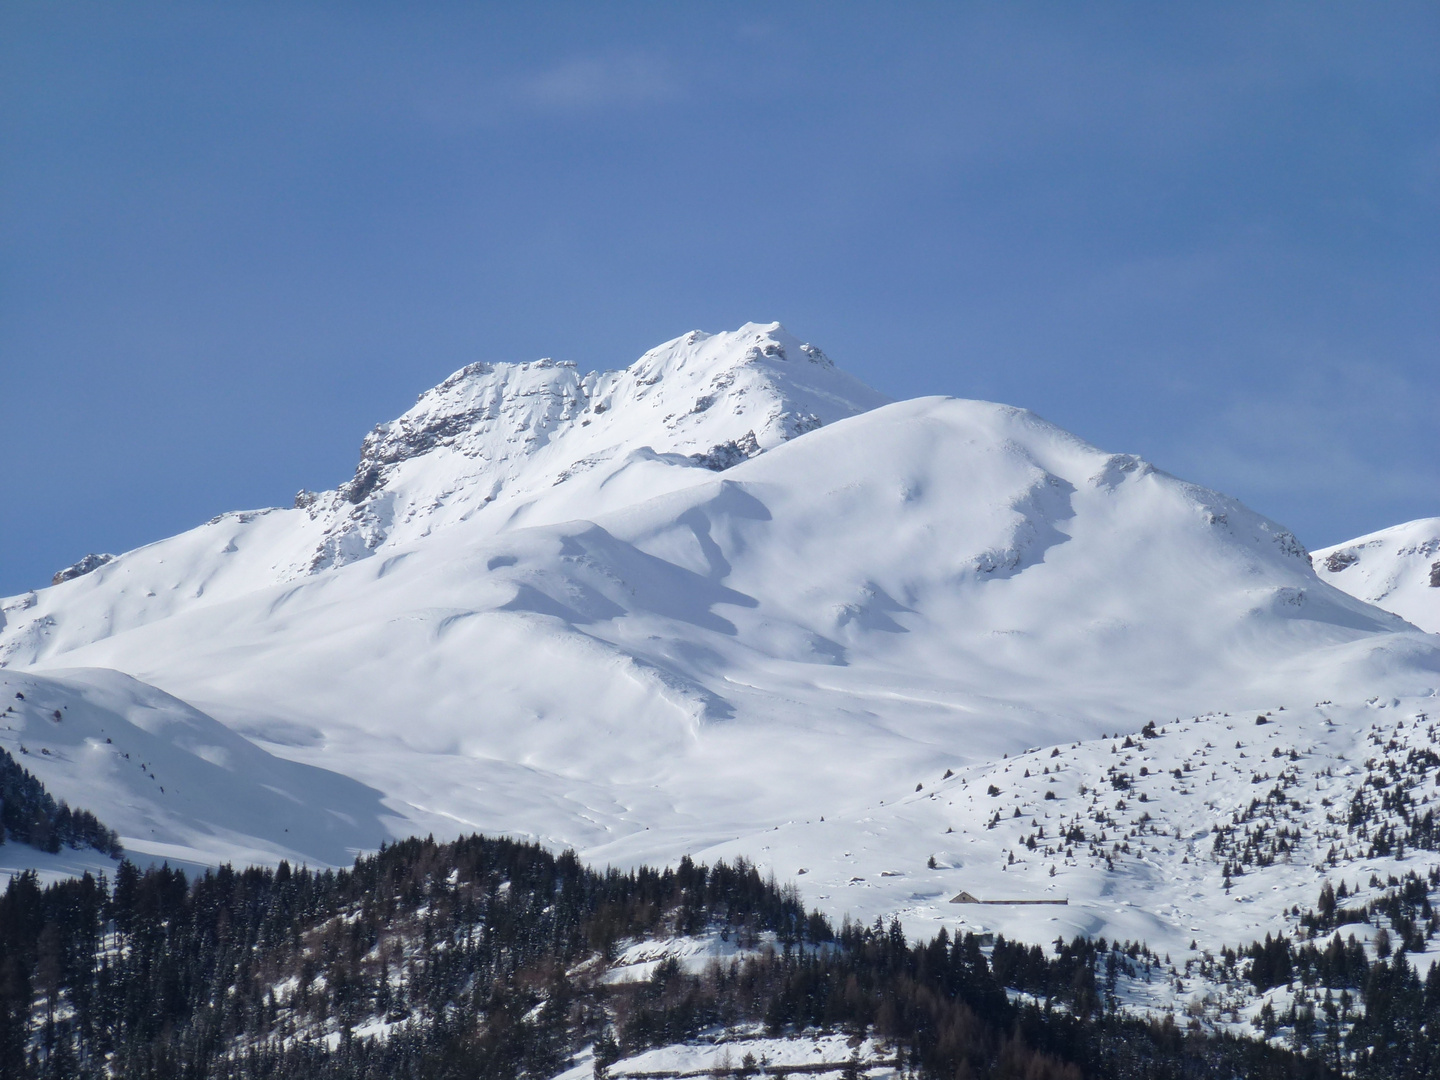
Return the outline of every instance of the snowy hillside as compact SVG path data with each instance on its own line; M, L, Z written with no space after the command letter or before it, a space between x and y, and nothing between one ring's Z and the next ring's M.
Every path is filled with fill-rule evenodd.
M298 861L342 863L386 834L378 794L343 776L275 757L183 702L115 671L76 669L50 675L0 670L0 744L57 798L92 812L118 832L129 857L205 865L220 860L272 862L287 857ZM0 873L31 866L49 872L114 869L100 853L65 850L53 857L12 843L0 848Z
M1425 630L1440 634L1440 518L1426 518L1389 528L1313 553L1315 571L1326 581L1358 598L1396 613Z
M1440 868L1436 837L1420 836L1423 816L1439 808L1435 718L1404 703L1377 701L1181 718L1102 738L1034 748L1004 760L919 777L908 788L885 793L854 817L788 822L763 839L758 865L804 885L807 896L825 912L897 912L911 933L925 939L944 926L1038 942L1080 934L1139 941L1179 957L1194 942L1213 953L1276 933L1296 934L1299 911L1313 907L1323 881L1346 882L1359 897L1370 879ZM964 891L981 900L1066 900L1064 906L952 903ZM747 849L737 840L701 852L706 859L733 858Z
M0 655L13 673L77 666L118 669L174 694L281 758L346 775L383 803L395 834L476 830L526 835L604 862L670 861L687 852L746 853L788 878L805 866L807 897L837 915L906 910L922 923L961 918L934 898L964 878L919 874L945 828L997 844L986 807L915 823L902 842L865 840L921 782L928 792L948 768L966 777L1035 746L1068 746L1178 717L1311 709L1318 700L1347 703L1331 717L1360 739L1364 700L1383 698L1422 713L1440 685L1440 640L1327 584L1291 533L1233 500L1089 445L1020 408L936 397L889 404L776 326L750 326L728 335L687 334L621 372L584 376L559 363L465 368L366 439L355 478L292 509L235 513L1 605ZM1094 899L1076 928L1136 936L1134 914L1098 903L1112 879L1077 864L1073 893ZM1210 878L1163 898L1165 935L1182 934L1215 897ZM358 837L381 824L381 807L315 786L304 798L348 814ZM246 842L260 852L280 842L267 822ZM839 876L889 882L885 888L839 888ZM1251 776L1236 758L1225 782ZM999 846L974 863L993 872ZM203 835L173 841L205 851Z

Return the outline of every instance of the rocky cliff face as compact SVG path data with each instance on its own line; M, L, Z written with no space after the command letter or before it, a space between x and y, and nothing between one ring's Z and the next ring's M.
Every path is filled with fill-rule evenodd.
M58 585L91 572L112 561L116 557L112 554L92 553L85 556L70 566L55 573L52 579L52 585Z

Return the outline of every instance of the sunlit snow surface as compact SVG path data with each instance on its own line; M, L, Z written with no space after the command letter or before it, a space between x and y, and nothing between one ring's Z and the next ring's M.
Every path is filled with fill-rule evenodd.
M1249 881L1224 895L1212 871L1177 847L1103 870L1084 863L1000 868L1019 820L986 829L995 809L1013 810L1015 754L1060 745L1056 799L1023 814L1078 812L1078 776L1109 761L1108 735L1167 725L1156 754L1209 738L1200 727L1279 708L1308 762L1361 739L1379 699L1401 716L1436 710L1440 640L1317 579L1294 536L1231 499L1090 446L1024 410L939 397L888 404L778 327L750 325L732 334L683 336L621 372L586 376L552 363L466 368L367 439L356 476L339 490L302 497L302 507L231 515L124 556L68 583L3 601L0 676L85 681L62 668L115 668L180 698L257 749L227 774L247 790L189 782L198 803L179 815L132 777L117 787L33 752L25 760L59 794L142 840L146 828L195 857L346 862L348 850L403 833L503 832L570 847L600 864L748 855L833 915L899 912L913 930L978 924L1037 941L1076 931L1184 944L1209 925L1215 942L1267 925L1284 904L1313 902L1320 877L1303 857L1261 891ZM1173 817L1185 840L1250 800L1248 761L1215 759L1204 794L1154 793L1153 818ZM971 909L945 902L954 891L1070 896L1068 908ZM312 767L306 782L268 778L285 764ZM987 769L1005 796L985 797Z
M1424 630L1440 634L1440 517L1415 520L1315 552L1313 560L1317 574L1329 583L1361 599L1397 613Z
M58 677L0 669L0 745L59 797L96 812L116 831L131 858L191 868L220 861L272 863L287 856L342 864L369 845L384 823L379 793L336 773L276 757L185 703L116 671L78 668ZM0 872L33 866L47 879L84 870L113 871L113 864L100 853L68 850L49 856L14 843L0 847Z
M730 1031L716 1037L715 1041L697 1041L651 1049L610 1064L607 1075L618 1080L640 1080L646 1078L728 1075L746 1063L747 1056L758 1076L765 1067L784 1069L821 1080L837 1080L852 1060L868 1080L885 1080L898 1075L894 1050L869 1038L853 1038L842 1035L824 1034L785 1038L768 1038L757 1032ZM570 1069L558 1075L554 1080L589 1080L594 1074L593 1060L587 1052ZM833 1071L822 1068L833 1063Z

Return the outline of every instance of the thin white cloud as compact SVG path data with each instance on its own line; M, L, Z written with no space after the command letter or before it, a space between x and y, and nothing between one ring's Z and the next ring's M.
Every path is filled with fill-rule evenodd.
M402 112L447 133L497 127L546 115L560 117L602 113L608 110L628 110L679 100L684 96L685 83L668 59L637 53L596 56L576 56L547 65L500 72L465 63L440 65L396 94Z
M680 96L681 87L669 63L659 58L633 54L621 56L572 58L520 80L517 88L519 97L532 105L551 110L584 111L616 106L635 106L672 100Z

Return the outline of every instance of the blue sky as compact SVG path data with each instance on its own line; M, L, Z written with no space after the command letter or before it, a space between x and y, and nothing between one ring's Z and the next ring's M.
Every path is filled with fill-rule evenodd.
M1096 443L1238 496L1317 546L1440 510L1440 8L1433 4L311 4L11 2L0 14L0 595L24 590L89 551L120 551L192 526L223 510L288 503L296 488L329 488L350 475L362 434L465 362L550 356L610 368L681 332L776 318L891 397L948 393L1022 404Z

